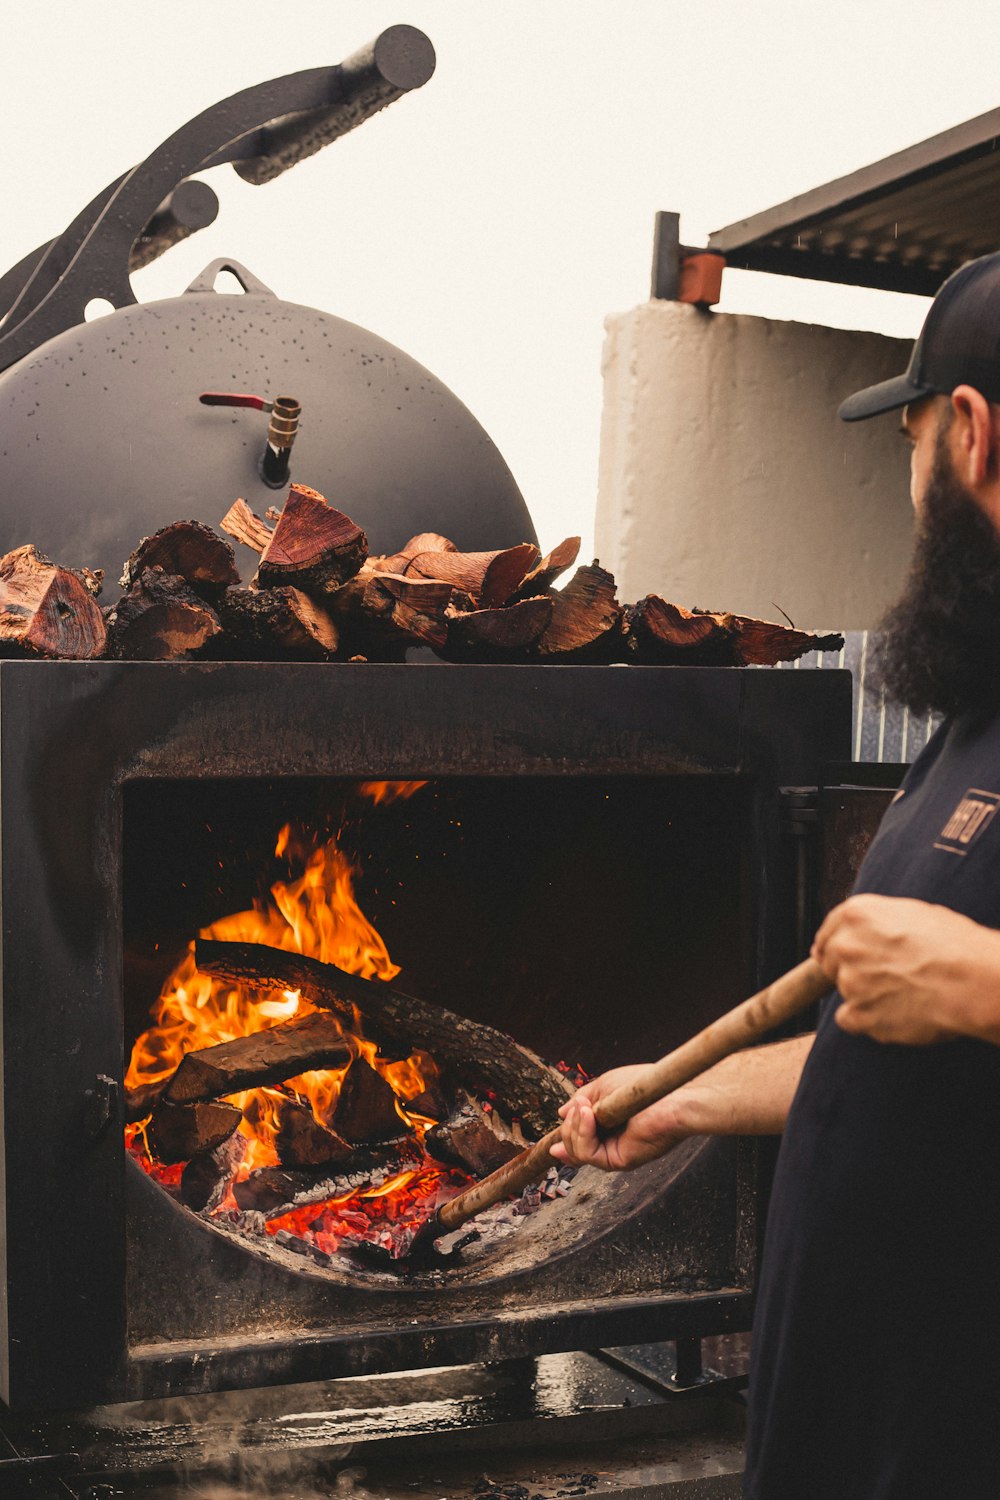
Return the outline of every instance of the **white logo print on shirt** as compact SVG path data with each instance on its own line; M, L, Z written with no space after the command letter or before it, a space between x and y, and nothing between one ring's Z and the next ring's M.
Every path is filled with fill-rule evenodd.
M966 792L935 842L934 848L964 856L971 845L985 830L995 815L1000 804L1000 794L973 788Z

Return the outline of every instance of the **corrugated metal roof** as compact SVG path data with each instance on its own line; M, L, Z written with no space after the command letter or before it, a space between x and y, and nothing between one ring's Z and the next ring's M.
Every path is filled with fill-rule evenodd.
M707 247L723 252L731 266L932 296L946 277L967 259L1000 249L1000 109L996 109L872 165L711 234Z

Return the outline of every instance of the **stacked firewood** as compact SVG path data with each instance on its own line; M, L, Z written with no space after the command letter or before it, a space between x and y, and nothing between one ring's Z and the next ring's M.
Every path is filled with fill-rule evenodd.
M184 1164L177 1189L183 1202L199 1213L216 1209L231 1189L239 1210L273 1220L302 1205L344 1198L427 1159L481 1178L503 1165L552 1124L574 1085L562 1074L497 1030L315 959L262 945L200 939L195 947L198 970L230 984L297 992L313 1008L303 1015L243 1037L187 1052L169 1078L127 1091L126 1119L143 1127L150 1156L160 1168ZM264 1087L278 1112L277 1163L240 1175L247 1137L237 1131L244 1114L230 1099ZM419 1093L401 1096L346 1036L356 1027L356 1012L361 1014L367 1035L392 1058L425 1050L435 1059L436 1075ZM288 1082L316 1069L345 1070L337 1098L322 1119Z
M554 584L577 561L580 539L569 538L544 557L531 542L495 551L461 552L451 540L430 531L414 536L396 554L372 557L362 528L311 488L292 484L283 508L260 518L239 498L221 520L220 529L258 555L259 564L249 587L242 586L231 545L198 521L178 521L142 541L124 565L121 599L101 608L102 576L57 566L29 544L0 557L0 655L65 659L176 660L403 660L412 646L428 647L445 661L771 665L816 650L840 649L841 636L815 634L722 611L688 610L653 594L624 607L617 599L615 579L596 562L578 568L562 588Z

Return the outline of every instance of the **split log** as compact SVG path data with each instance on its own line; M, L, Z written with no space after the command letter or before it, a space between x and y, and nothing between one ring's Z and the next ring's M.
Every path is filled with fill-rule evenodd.
M339 632L336 622L324 608L300 590L290 587L255 590L232 587L226 589L216 607L220 621L226 633L227 655L238 653L250 660L281 659L290 656L311 660L330 660L339 648Z
M363 1057L358 1057L351 1064L344 1078L329 1124L335 1126L337 1134L354 1145L371 1144L396 1138L407 1124L396 1109L396 1095L386 1080Z
M318 960L263 945L198 939L196 943L196 964L203 973L258 989L270 987L300 991L304 998L321 1009L338 1011L352 1022L355 1005L366 1020L369 1035L409 1051L418 1046L428 1051L458 1082L495 1092L509 1115L518 1117L538 1135L553 1125L558 1109L574 1091L572 1083L530 1051L499 1031L403 993L381 981L364 979Z
M450 1165L458 1165L478 1177L486 1176L517 1156L529 1144L520 1131L513 1131L496 1112L483 1106L478 1100L466 1095L462 1099L457 1109L444 1121L426 1132L424 1143L428 1153L436 1159Z
M742 616L736 616L738 629L734 641L735 652L740 665L775 665L782 661L792 660L812 651L838 651L844 646L844 636L834 633L825 634L801 631L781 624Z
M638 659L671 664L701 664L736 665L734 642L738 629L736 617L731 614L690 611L667 601L656 595L648 595L634 604L625 608L623 624L628 648Z
M169 661L192 657L223 630L218 617L209 605L179 576L166 574L158 569L145 569L127 594L107 613L108 655L121 659Z
M221 529L236 540L259 554L265 550L269 543L273 534L272 528L266 525L250 508L242 498L238 498L233 504L220 523Z
M330 1014L312 1013L301 1018L279 1024L244 1037L186 1053L166 1088L165 1096L171 1103L185 1103L213 1099L287 1080L312 1069L346 1067L352 1058L339 1024ZM263 981L261 988L270 987Z
M381 572L404 573L407 565L413 558L423 552L458 552L455 543L437 533L425 532L412 537L398 552L388 555L369 557L368 562L373 571Z
M345 633L350 635L352 642L363 644L367 655L372 655L379 642L389 639L401 644L412 640L440 647L447 639L446 611L455 592L448 583L385 572L377 572L367 562L357 576L326 599L327 607L341 619Z
M357 1154L353 1145L318 1121L309 1106L290 1101L282 1104L277 1144L278 1155L282 1167L290 1169L311 1168L346 1162ZM399 1121L397 1116L395 1133L398 1134Z
M571 537L564 540L548 554L543 557L527 576L514 595L515 600L541 594L550 588L557 577L568 569L577 559L581 543L581 537Z
M123 589L129 590L147 568L160 568L165 574L179 576L194 589L213 600L227 587L240 584L240 576L236 568L233 549L208 527L198 521L176 521L142 541L126 562L120 582Z
M433 1082L423 1090L412 1098L402 1100L402 1105L407 1114L414 1114L434 1120L441 1120L448 1114L447 1102L442 1092Z
M157 1160L165 1166L188 1161L194 1156L213 1150L233 1134L242 1119L242 1112L233 1106L218 1102L202 1102L178 1105L163 1098L154 1110L147 1133L150 1147Z
M210 1212L223 1201L234 1174L246 1155L247 1139L242 1133L236 1132L214 1150L192 1157L182 1171L180 1186L180 1196L185 1205L197 1212Z
M404 570L406 576L417 576L451 583L454 587L471 596L476 604L487 609L505 605L523 584L528 574L539 561L539 549L530 543L523 543L514 547L497 551L468 553L429 550L411 557Z
M102 593L105 574L104 569L91 570L87 567L70 570L83 586L87 593L96 600Z
M366 535L349 517L329 505L323 496L308 487L292 484L281 516L263 551L255 581L262 587L293 586L313 595L325 595L333 592L357 573L367 556L368 548Z
M519 655L543 636L553 620L554 606L552 598L544 596L523 600L505 607L475 610L468 613L449 611L447 654L459 660L474 657L496 659Z
M602 644L609 646L620 641L618 629L622 611L617 601L614 577L596 563L579 568L570 581L562 590L552 592L553 611L550 623L538 640L535 649L540 657L565 656L571 653L585 653L590 656L598 653ZM618 654L610 648L604 655Z
M59 659L89 660L102 656L106 645L106 631L102 612L85 583L72 572L54 564L32 545L17 548L0 558L0 647L7 644L41 656Z

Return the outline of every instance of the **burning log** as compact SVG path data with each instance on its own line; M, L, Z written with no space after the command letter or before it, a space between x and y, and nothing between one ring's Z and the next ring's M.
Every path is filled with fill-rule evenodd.
M148 1138L151 1149L161 1164L169 1165L188 1161L194 1156L211 1151L229 1138L237 1130L243 1113L231 1105L219 1102L202 1102L178 1105L163 1098L155 1108L148 1129Z
M245 1136L237 1132L213 1150L198 1155L189 1160L182 1173L180 1185L180 1195L183 1203L196 1212L211 1211L222 1202L235 1172L246 1155L247 1143Z
M346 1197L369 1186L373 1175L372 1170L360 1170L335 1176L323 1172L291 1171L278 1167L256 1169L245 1181L233 1183L233 1193L239 1208L245 1212L259 1212L269 1217L275 1217L292 1208L312 1202L320 1203L330 1199Z
M108 636L108 654L118 658L137 660L177 660L194 655L223 630L218 617L208 604L179 576L165 574L160 569L146 568L129 591L108 613L106 621Z
M153 1083L125 1089L125 1119L128 1124L137 1123L147 1118L152 1112L165 1090L170 1080L166 1078Z
M192 520L173 523L142 541L126 562L120 582L123 589L129 590L147 568L160 568L164 574L179 576L194 589L214 600L224 589L240 582L232 548L207 526Z
M500 1117L495 1110L489 1110L471 1096L465 1094L454 1113L425 1134L425 1146L429 1154L448 1165L459 1165L479 1178L488 1175L519 1154L529 1144L520 1131L514 1132Z
M238 541L259 554L265 550L269 543L273 534L272 528L257 516L242 498L238 498L233 504L220 523L221 529Z
M451 583L453 587L471 596L477 605L486 608L494 608L506 604L524 583L528 574L539 561L539 549L529 542L499 551L470 553L434 550L418 553L409 560L404 570L406 576L415 576Z
M278 1156L282 1167L290 1169L305 1169L346 1162L357 1154L353 1145L315 1119L311 1107L290 1101L282 1105L277 1143ZM399 1120L397 1116L394 1134L398 1134Z
M552 592L553 611L551 621L537 642L536 651L541 658L577 653L615 655L619 642L618 628L622 611L616 600L616 587L614 577L596 563L579 568L570 581L562 590Z
M331 1121L340 1136L355 1145L377 1143L397 1137L406 1123L398 1111L396 1096L388 1082L362 1057L358 1057L351 1064L342 1083Z
M289 655L312 660L327 660L334 656L339 646L339 631L336 623L325 609L298 589L289 586L273 589L249 590L237 587L227 588L216 606L219 618L228 638L248 660L279 659Z
M48 658L90 660L103 655L106 643L106 630L101 610L85 583L71 571L58 567L31 545L15 549L0 558L0 650L6 643Z
M554 606L552 598L545 596L523 600L505 607L476 610L468 613L449 612L447 654L453 658L484 657L494 659L520 654L545 634L553 620Z
M348 1066L351 1055L339 1024L330 1014L311 1014L237 1039L186 1053L165 1090L165 1097L172 1103L189 1103L218 1098L245 1090L282 1082L312 1069Z
M570 567L577 559L581 543L581 537L571 537L566 539L545 556L540 561L528 574L514 596L515 599L525 598L541 594L550 589L556 578Z
M330 506L320 493L305 486L292 484L280 518L263 551L255 582L264 587L290 585L312 595L328 595L357 573L365 560L368 549L365 534L348 516Z
M499 1031L403 993L378 980L367 980L327 963L265 945L197 939L196 960L200 972L249 987L297 990L319 1009L339 1011L351 1022L355 1005L369 1023L369 1031L390 1044L412 1050L416 1045L429 1051L461 1083L494 1091L508 1111L540 1135L553 1124L559 1108L574 1091L569 1081L530 1051Z

